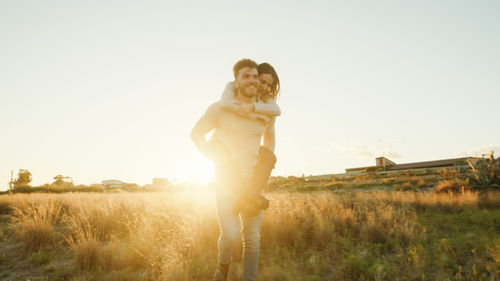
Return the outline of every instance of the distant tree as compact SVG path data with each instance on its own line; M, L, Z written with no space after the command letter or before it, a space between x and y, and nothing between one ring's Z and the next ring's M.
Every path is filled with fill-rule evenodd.
M60 189L67 188L73 188L74 186L74 184L71 178L72 177L69 177L61 175L58 175L53 178L54 180L54 181L51 185L51 187Z
M30 183L32 180L32 175L28 170L20 169L18 173L18 177L17 178L14 182L14 188L25 187L30 187Z

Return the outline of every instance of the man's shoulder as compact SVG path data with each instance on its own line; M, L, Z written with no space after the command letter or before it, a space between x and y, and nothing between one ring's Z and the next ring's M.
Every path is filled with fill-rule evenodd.
M221 109L220 101L218 101L213 103L208 107L207 112L216 113L220 111Z
M212 117L216 117L219 116L222 108L219 101L212 103L207 109L205 115Z

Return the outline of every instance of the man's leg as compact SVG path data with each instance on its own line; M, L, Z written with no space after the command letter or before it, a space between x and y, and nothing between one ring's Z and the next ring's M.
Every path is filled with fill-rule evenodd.
M223 264L227 264L231 262L232 253L235 245L240 235L240 220L237 214L233 214L234 203L234 199L228 194L224 194L224 192L217 192L216 196L217 216L221 233L220 234L218 242L218 262Z
M243 234L243 281L255 281L257 277L258 264L260 251L260 230L263 218L264 211L260 211L257 216L248 217L244 215L241 215L242 222L243 228L242 232Z

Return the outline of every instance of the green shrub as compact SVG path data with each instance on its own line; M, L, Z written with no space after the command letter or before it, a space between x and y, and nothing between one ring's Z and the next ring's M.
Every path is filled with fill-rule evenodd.
M491 188L500 189L500 158L495 160L492 153L489 158L484 160L479 161L474 164L469 161L468 163L472 170L472 174L469 178L473 186L477 188Z

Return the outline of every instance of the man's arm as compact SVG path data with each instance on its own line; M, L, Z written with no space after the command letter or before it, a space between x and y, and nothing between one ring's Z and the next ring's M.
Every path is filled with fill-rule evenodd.
M221 106L225 109L230 111L235 112L246 117L254 119L258 119L258 114L268 115L269 117L278 116L281 114L280 108L272 98L267 99L263 102L245 103L236 100L234 96L234 87L232 82L229 82L226 86L220 100Z
M274 152L276 140L275 135L275 118L272 118L263 136L263 146L270 150Z
M205 114L200 118L193 128L191 132L191 138L198 150L208 158L216 162L222 157L220 149L212 146L208 143L205 137L211 131L216 128L217 124L217 120L218 102L210 106L207 110Z

